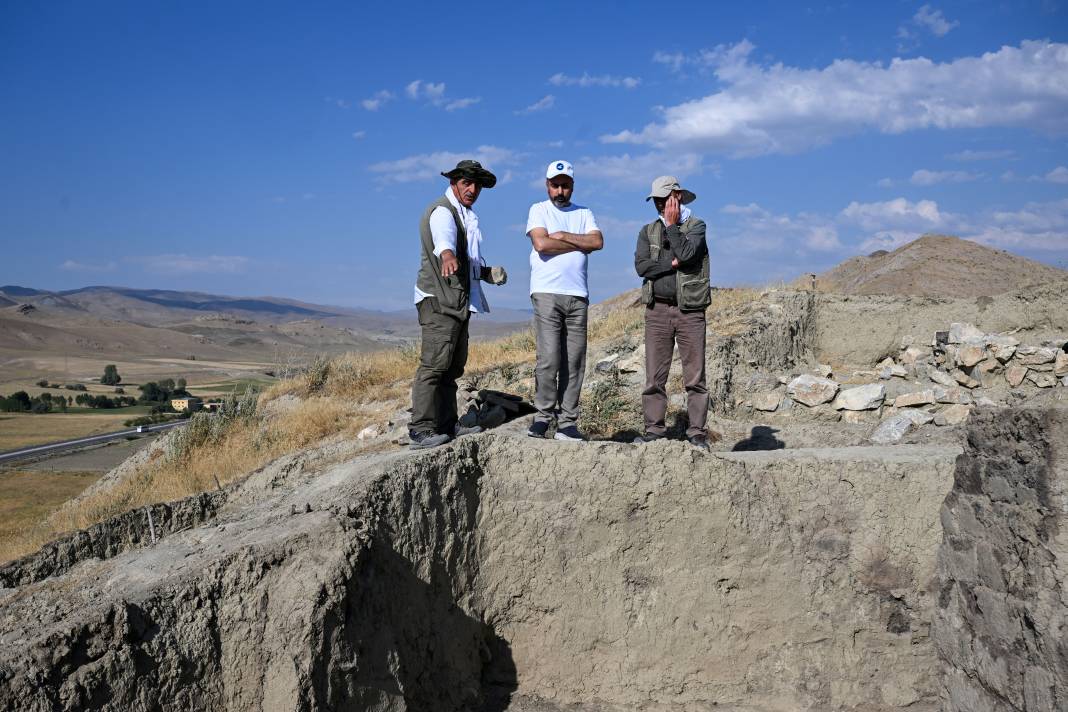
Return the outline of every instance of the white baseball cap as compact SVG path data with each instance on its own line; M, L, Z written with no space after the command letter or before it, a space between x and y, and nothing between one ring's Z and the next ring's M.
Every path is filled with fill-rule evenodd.
M574 177L574 170L572 165L570 162L559 160L561 161L554 161L549 164L546 171L546 178L551 179L560 175L566 175L572 178Z

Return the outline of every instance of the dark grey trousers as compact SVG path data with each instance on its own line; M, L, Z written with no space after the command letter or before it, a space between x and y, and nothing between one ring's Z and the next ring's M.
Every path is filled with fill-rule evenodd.
M704 310L682 311L676 306L657 302L645 309L646 385L642 393L645 432L662 436L666 431L665 419L668 402L666 387L676 340L679 348L687 399L688 426L686 437L707 437L706 421L709 404L705 373L705 344L706 322Z
M588 299L574 296L546 293L535 293L530 296L533 304L536 343L535 392L534 405L537 410L534 421L551 422L556 405L561 410L556 427L561 428L576 425L580 414L579 401L586 363Z
M463 375L468 355L468 336L469 318L461 320L439 312L435 298L425 298L416 305L422 333L420 362L416 372L412 388L412 417L409 428L414 432L430 432L452 434L457 421L456 399L457 379Z

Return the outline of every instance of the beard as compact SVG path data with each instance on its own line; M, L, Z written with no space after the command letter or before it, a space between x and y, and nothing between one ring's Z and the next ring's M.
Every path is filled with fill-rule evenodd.
M570 199L562 195L557 195L552 198L552 202L556 205L560 207L567 207L570 203Z

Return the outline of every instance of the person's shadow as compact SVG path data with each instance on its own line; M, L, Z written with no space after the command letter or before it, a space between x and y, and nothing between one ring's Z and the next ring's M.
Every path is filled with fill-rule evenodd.
M769 426L762 425L753 427L749 437L738 442L732 447L732 451L757 451L785 449L785 442L775 437L775 433L781 432Z

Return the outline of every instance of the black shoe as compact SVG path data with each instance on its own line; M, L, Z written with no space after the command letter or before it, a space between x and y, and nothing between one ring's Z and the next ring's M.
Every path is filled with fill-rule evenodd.
M459 423L456 424L454 431L454 436L457 437L465 435L474 434L483 432L483 427L478 425L468 426L464 426Z
M643 444L655 441L663 438L664 436L651 433L646 433L636 437L632 440L632 444Z
M559 428L555 434L553 439L565 441L584 441L588 438L579 431L576 426L572 425L563 428Z
M410 449L415 450L433 448L444 444L451 440L450 436L446 434L439 434L428 431L417 432L409 432L410 442Z
M534 421L527 431L527 436L535 438L545 438L549 427L549 423L545 421Z
M696 448L705 451L709 451L710 447L706 437L702 436L693 436L688 439L690 444Z

